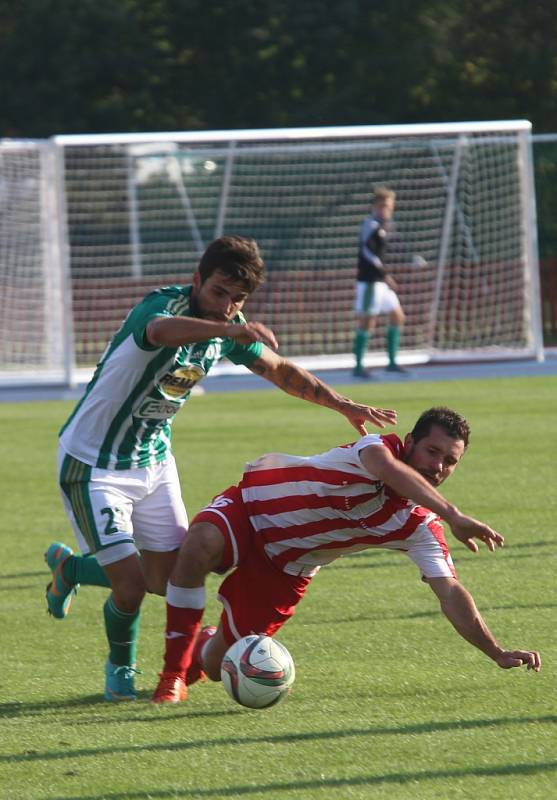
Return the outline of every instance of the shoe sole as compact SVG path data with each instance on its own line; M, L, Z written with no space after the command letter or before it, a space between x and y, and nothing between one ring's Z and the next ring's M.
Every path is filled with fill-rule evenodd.
M74 552L69 548L70 552L54 566L50 564L48 558L49 548L44 554L44 559L52 573L52 579L46 588L47 612L56 619L64 619L69 612L74 598L77 592L79 584L71 586L64 578L62 572L63 565L69 556ZM70 587L61 601L63 592L57 586L58 582L62 583L65 588ZM57 609L58 604L61 604Z
M63 599L59 608L57 606L60 601L60 597L51 590L55 582L53 581L46 585L45 595L47 603L47 612L56 619L65 619L71 608L75 596L77 592L77 587L75 586L71 588L67 595Z
M125 696L114 694L106 690L105 689L104 697L105 701L110 702L126 702L135 701L138 697L135 695Z
M173 692L169 692L165 695L157 696L158 686L151 698L151 703L156 705L175 704L185 701L188 696L188 691L186 685L181 685L178 689Z
M187 699L187 693L186 695L177 699L161 698L151 698L151 703L155 705L174 705L184 701Z

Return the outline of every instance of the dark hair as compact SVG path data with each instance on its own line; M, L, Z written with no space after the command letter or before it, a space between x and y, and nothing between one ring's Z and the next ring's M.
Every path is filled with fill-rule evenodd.
M429 435L432 426L435 425L441 428L451 437L456 440L462 440L466 449L468 445L470 434L470 426L464 417L456 412L446 407L434 407L422 413L411 432L414 442L417 442Z
M243 284L250 294L264 281L265 266L257 244L254 239L237 235L227 235L214 240L206 249L200 260L198 268L202 283L218 270L234 281Z

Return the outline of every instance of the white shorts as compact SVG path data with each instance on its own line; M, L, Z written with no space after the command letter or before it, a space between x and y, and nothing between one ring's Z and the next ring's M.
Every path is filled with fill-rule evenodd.
M396 293L384 282L377 282L371 283L358 281L356 284L356 295L354 309L356 314L362 315L375 316L382 314L387 314L400 308L400 302Z
M92 467L72 457L59 446L58 457L58 474L63 503L81 552L94 554L102 566L121 560L138 551L170 552L179 549L188 527L188 518L182 498L178 474L174 458L171 454L165 461L149 467L126 470L111 470Z

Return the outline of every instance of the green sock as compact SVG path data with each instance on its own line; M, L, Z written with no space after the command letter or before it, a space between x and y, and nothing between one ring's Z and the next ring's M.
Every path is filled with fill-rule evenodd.
M391 366L396 364L396 357L398 352L401 334L401 330L399 326L389 325L387 329L387 347L389 362Z
M104 571L97 561L98 560L91 554L86 556L74 555L67 558L63 565L62 572L64 579L72 584L91 585L97 586L110 587L109 581Z
M353 342L353 352L356 358L356 368L360 369L362 366L363 359L368 347L369 339L369 335L368 331L358 328L356 331Z
M118 666L135 666L137 653L137 642L139 630L140 610L132 613L127 613L118 609L114 603L111 594L104 605L105 628L110 647L109 656L111 663Z

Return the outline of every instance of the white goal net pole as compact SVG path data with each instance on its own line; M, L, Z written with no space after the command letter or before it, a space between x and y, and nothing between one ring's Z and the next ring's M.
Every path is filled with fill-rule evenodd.
M60 150L52 142L41 140L0 140L0 384L6 386L39 383L72 384L74 370L73 337L71 322L71 293L66 270L67 254L61 171Z
M75 336L73 320L72 281L65 187L65 172L63 152L51 142L49 142L49 161L52 171L49 181L50 185L51 208L49 224L51 233L50 258L52 272L58 274L59 300L56 307L59 308L60 318L57 324L61 332L62 344L62 360L65 386L72 387L77 384L75 349Z
M536 203L531 133L527 130L522 130L519 135L520 174L522 187L521 193L525 201L523 205L523 254L525 291L527 298L527 312L529 316L528 329L532 338L532 349L537 361L544 361L543 326L540 285Z

